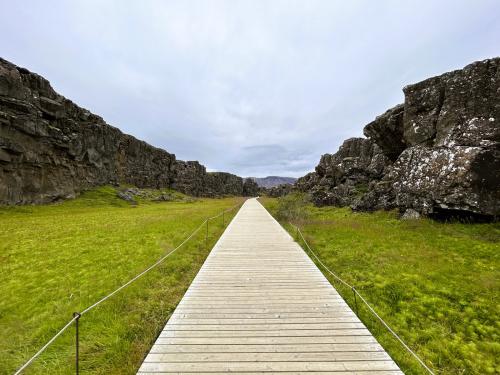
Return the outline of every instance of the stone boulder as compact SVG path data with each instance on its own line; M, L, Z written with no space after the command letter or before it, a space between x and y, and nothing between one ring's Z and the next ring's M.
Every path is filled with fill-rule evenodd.
M393 182L395 204L403 209L411 208L428 215L446 213L450 215L465 213L495 217L500 213L500 60L496 58L471 64L462 69L441 75L404 88L405 97L404 110L404 141L408 146L399 157L385 180Z

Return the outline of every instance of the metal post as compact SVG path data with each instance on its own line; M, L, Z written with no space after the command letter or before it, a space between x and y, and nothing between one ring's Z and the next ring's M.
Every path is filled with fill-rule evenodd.
M73 312L73 316L75 319L75 367L76 375L79 375L79 320L81 316L82 315L78 312Z
M352 287L353 295L354 295L354 299L356 314L357 315L359 316L358 306L357 301L356 293L357 293L354 287Z

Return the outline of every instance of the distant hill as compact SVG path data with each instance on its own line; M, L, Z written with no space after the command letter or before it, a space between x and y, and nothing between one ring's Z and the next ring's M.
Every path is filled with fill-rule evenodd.
M290 184L290 185L295 183L297 179L292 177L269 176L268 176L266 177L261 178L253 177L249 177L257 183L259 187L262 187L269 188L277 186L281 184Z

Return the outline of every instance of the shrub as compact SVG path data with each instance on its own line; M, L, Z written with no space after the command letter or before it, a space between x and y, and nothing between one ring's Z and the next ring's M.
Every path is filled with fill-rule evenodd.
M277 208L276 215L279 220L293 222L297 222L305 220L307 216L307 210L306 208L309 202L309 198L307 194L302 193L294 192L279 198Z

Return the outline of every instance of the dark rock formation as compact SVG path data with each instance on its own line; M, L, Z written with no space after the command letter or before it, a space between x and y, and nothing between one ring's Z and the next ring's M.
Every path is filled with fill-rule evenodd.
M289 184L279 184L281 185L274 186L266 189L265 193L269 196L272 197L281 197L286 195L292 192L293 188L293 185Z
M245 178L243 184L243 196L255 197L259 195L260 193L260 189L258 185L255 181L250 178Z
M221 172L210 172L205 176L206 182L206 191L209 196L220 196L225 194L234 195L243 195L243 180L242 178L229 173Z
M82 191L99 185L124 183L146 188L174 187L187 194L206 196L243 193L243 178L228 174L207 174L204 167L198 163L177 161L174 155L136 139L105 123L103 119L78 106L55 92L48 81L40 76L0 58L0 204L42 203L73 197Z
M296 185L299 190L311 192L312 201L317 205L330 205L343 206L351 204L368 190L368 185L372 180L381 178L390 159L383 155L380 148L368 139L360 138L352 138L345 141L337 153L323 155L314 173L299 179Z
M355 209L367 210L399 208L401 212L412 209L422 214L450 216L467 214L493 218L500 215L500 57L471 64L463 69L447 73L404 88L405 103L391 109L366 126L363 133L370 139L347 140L336 154L323 156L315 172L304 177L297 182L296 188L310 192L316 204L350 205Z
M205 186L207 173L205 167L196 161L186 161L176 160L174 168L174 175L172 188L186 194L194 196L202 196L206 190Z
M403 125L404 105L398 105L379 116L372 122L365 126L364 131L364 135L369 138L380 147L383 152L390 160L395 161L397 158L406 147L403 137L404 127Z

